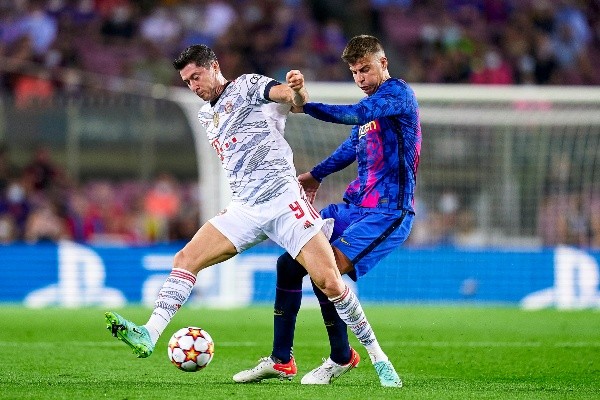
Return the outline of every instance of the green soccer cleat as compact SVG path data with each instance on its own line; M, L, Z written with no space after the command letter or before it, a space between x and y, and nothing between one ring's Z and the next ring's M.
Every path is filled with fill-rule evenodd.
M389 361L379 361L374 364L374 366L379 378L382 386L387 387L402 387L402 381L396 372L391 362Z
M139 358L145 358L151 355L154 348L148 330L143 326L139 326L126 319L114 312L106 312L105 315L107 325L107 329L111 331L112 335L120 340L124 341L133 351Z

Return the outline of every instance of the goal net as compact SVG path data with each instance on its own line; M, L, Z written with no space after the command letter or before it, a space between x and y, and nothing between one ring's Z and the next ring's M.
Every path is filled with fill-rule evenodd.
M416 196L416 218L408 242L359 282L361 298L370 301L484 300L517 302L527 298L527 307L565 304L583 306L600 303L598 284L598 262L589 254L596 254L600 246L600 90L596 88L556 87L521 87L413 85L419 102L423 137ZM286 127L286 137L294 151L294 160L298 173L306 172L331 153L349 134L350 126L321 122L305 115L290 115ZM312 101L341 104L355 104L363 94L352 84L312 83L308 86ZM356 165L325 178L317 196L317 208L340 201L347 185L356 175ZM201 162L200 179L207 191L226 181L203 163L213 160L206 158ZM273 296L272 275L267 275L264 293L254 287L254 299L267 300ZM262 268L269 263L254 260L252 255L240 261L251 271L253 261ZM241 286L239 276L232 274L228 281ZM226 204L227 198L214 198L220 204ZM580 248L580 251L566 249L564 245ZM203 135L198 135L198 143L205 143ZM240 265L225 270L240 271Z
M567 244L583 246L600 246L600 90L583 88L496 87L414 85L420 108L423 138L416 199L417 218L409 244L416 246L443 245L472 246L529 246ZM294 115L288 118L286 137L294 150L296 165L299 173L306 171L328 155L348 136L351 127L318 121L305 115ZM351 104L359 100L362 94L354 85L336 84L310 84L312 100L340 104ZM340 201L346 186L356 175L355 166L326 178L317 197L318 206Z

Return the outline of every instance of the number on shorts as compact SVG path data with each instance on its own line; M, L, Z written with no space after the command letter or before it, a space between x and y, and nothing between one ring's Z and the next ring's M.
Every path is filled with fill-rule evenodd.
M294 214L297 219L302 219L300 218L304 217L305 213L303 209L298 202L299 201L295 201L294 203L289 204L290 209L294 212Z

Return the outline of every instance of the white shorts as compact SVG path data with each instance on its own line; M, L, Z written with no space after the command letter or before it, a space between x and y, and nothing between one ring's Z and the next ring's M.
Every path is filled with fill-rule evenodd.
M250 206L233 201L221 212L208 221L233 243L236 249L240 253L269 238L287 251L295 259L306 243L321 230L325 222L311 204L307 200L303 190L299 184L290 183L288 189L278 197L260 205Z

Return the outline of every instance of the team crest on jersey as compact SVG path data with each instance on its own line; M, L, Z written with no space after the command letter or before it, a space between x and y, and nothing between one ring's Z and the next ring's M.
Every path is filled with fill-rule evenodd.
M364 136L368 133L374 131L379 130L379 124L377 120L375 120L367 123L359 127L358 137L360 138Z
M224 109L224 111L229 114L230 113L233 111L233 105L231 101L229 101L225 104Z
M219 115L216 111L213 115L213 123L215 127L218 127L219 123Z
M304 229L308 229L314 226L314 224L307 220L306 220L304 224Z

